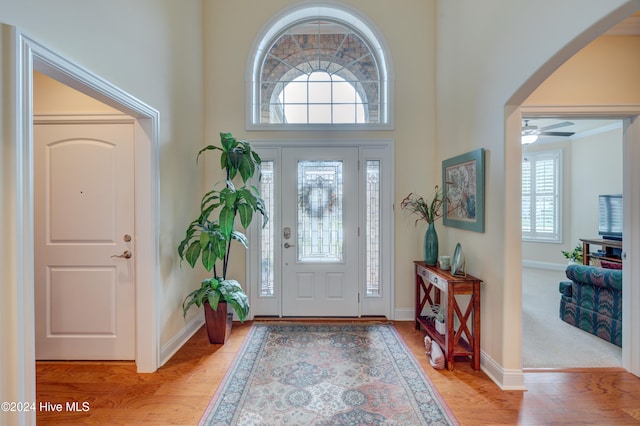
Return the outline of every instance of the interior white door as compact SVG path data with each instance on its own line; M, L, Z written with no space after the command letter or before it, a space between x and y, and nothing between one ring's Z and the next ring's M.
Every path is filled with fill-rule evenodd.
M355 316L359 315L358 286L358 152L357 148L287 148L282 151L282 275L282 316Z
M134 125L126 123L70 124L35 124L34 132L35 290L36 359L103 360L135 360L135 320L134 221Z

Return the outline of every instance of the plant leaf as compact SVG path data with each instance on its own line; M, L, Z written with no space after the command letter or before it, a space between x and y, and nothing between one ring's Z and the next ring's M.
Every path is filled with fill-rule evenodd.
M237 211L240 218L240 222L245 229L249 226L252 220L253 210L249 204L244 203L237 205Z
M187 250L185 255L185 259L189 264L192 267L194 267L200 254L201 250L201 246L199 240L194 240L189 246Z
M218 292L212 291L208 293L208 301L211 307L214 311L216 311L220 300L220 295Z
M233 230L233 227L235 218L234 211L233 207L226 206L220 211L219 218L219 222L220 230L224 236L227 240Z
M215 263L216 259L216 254L214 249L214 245L210 242L203 248L202 253L202 263L205 269L209 272L211 271Z
M248 248L249 243L247 238L243 233L236 230L234 230L231 234L231 238L235 240L240 242L245 248Z

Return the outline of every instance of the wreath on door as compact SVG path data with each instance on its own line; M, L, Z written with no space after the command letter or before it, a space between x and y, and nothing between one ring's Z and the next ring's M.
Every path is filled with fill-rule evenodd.
M321 218L333 211L337 203L337 199L333 185L329 182L328 184L322 177L318 177L316 180L304 186L300 196L299 197L299 204L306 214L312 217Z

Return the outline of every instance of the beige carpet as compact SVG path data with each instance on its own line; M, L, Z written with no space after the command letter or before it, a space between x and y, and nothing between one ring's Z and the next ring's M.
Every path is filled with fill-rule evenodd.
M621 367L621 348L595 336L563 322L559 317L560 294L558 290L558 283L562 280L567 280L563 271L556 271L528 268L523 268L523 368L570 368Z

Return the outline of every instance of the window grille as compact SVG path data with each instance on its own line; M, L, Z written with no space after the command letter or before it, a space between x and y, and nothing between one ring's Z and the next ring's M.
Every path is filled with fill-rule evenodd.
M560 242L561 208L560 186L561 178L561 151L540 151L527 153L523 156L522 167L522 237L526 240Z
M298 10L282 18L260 36L252 63L251 110L248 128L281 128L319 126L352 126L370 128L388 128L391 124L389 107L390 88L388 84L389 66L386 50L371 28L356 16L346 11L327 6Z

